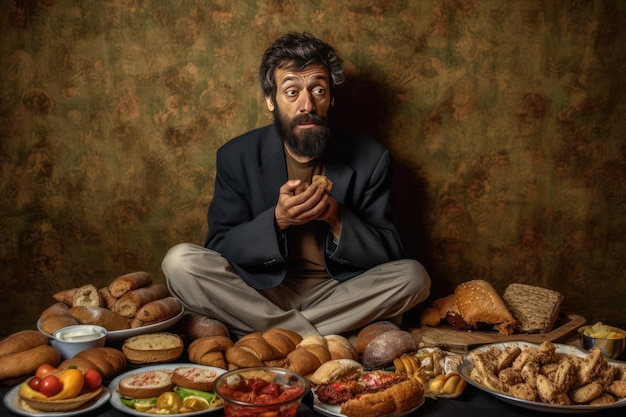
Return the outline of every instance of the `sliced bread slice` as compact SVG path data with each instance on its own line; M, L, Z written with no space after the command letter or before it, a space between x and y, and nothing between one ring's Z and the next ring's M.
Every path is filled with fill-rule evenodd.
M215 370L208 368L193 366L183 366L175 369L172 375L172 381L174 385L186 388L209 392L213 392L213 384L218 374Z
M170 372L155 370L152 370L131 374L121 379L118 386L117 390L122 397L129 398L148 398L157 397L164 392L170 391L173 387Z

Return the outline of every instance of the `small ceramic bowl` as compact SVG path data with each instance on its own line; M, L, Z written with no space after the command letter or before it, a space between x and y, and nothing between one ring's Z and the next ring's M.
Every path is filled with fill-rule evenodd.
M247 416L276 415L283 417L296 417L302 398L310 391L310 385L304 377L295 372L283 368L261 367L242 368L222 374L214 381L214 392L223 400L225 417ZM275 394L273 397L266 395L251 396L250 392L259 392L261 386L267 386L266 392L271 392Z
M626 346L626 331L615 327L607 326L614 332L621 335L621 337L615 337L610 338L602 337L593 337L593 335L585 334L585 330L593 328L590 326L583 326L577 330L581 338L581 342L584 349L588 350L594 347L598 347L606 357L613 359L619 358L623 353Z
M103 327L95 325L73 325L61 329L55 332L50 342L53 347L58 351L63 359L67 359L71 358L80 352L91 348L104 346L106 340L107 330Z

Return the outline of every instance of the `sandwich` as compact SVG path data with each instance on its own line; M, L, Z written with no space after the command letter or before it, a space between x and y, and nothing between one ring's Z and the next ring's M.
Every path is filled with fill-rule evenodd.
M347 417L375 417L405 413L419 406L423 400L424 396L423 389L418 380L401 373L379 370L367 372L359 362L348 359L337 359L323 363L309 378L318 400L327 404L339 407L341 414Z

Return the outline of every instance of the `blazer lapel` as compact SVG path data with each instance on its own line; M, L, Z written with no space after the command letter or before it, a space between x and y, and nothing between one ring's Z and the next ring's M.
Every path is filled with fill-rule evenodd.
M261 151L261 165L258 171L261 185L262 186L268 207L276 205L279 197L279 189L287 180L287 174L283 144L275 124L272 124L269 128L266 135L263 139L264 144Z

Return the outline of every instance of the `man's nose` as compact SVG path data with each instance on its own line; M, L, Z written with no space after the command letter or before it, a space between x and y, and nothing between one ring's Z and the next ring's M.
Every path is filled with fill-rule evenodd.
M314 113L315 109L315 105L312 94L310 92L306 91L301 95L300 112L307 113Z

